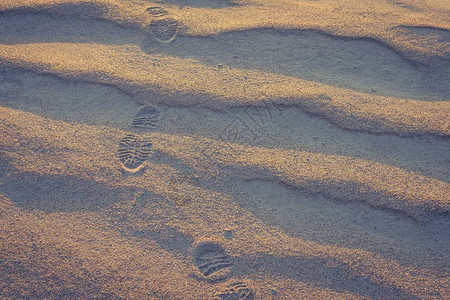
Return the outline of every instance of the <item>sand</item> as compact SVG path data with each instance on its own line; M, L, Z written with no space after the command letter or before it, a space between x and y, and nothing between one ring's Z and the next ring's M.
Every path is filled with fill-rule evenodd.
M250 0L153 0L2 0L0 10L0 299L445 299L450 297L450 64L450 7L447 1L433 0L340 1Z

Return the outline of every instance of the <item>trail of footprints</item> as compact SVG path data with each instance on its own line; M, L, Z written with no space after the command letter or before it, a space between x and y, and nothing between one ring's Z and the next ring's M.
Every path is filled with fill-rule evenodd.
M193 262L195 266L204 277L213 281L225 279L229 277L233 263L231 258L220 244L213 242L204 242L197 245L193 253ZM124 136L119 143L118 152L118 158L124 170L134 174L145 167L145 162L149 159L152 149L152 142L140 134L129 133ZM153 18L149 26L150 31L159 42L171 42L176 36L178 31L179 25L177 21L170 18L168 12L160 7L150 7L147 10ZM211 300L252 300L256 298L255 292L243 281L233 281L223 285L212 297ZM158 107L152 105L148 105L140 108L132 121L131 129L140 133L155 129L158 125L162 118L161 111Z
M232 260L220 244L212 242L205 242L198 245L195 249L193 255L194 264L205 278L215 280L227 278L232 268ZM134 174L143 168L150 155L152 145L151 141L134 134L128 134L119 142L118 157L124 170ZM149 26L150 31L159 42L171 42L177 34L179 26L177 21L170 18L168 12L160 7L150 7L147 10L153 18ZM132 122L132 129L136 131L143 131L155 129L158 125L161 119L161 112L156 106L148 105L140 108ZM255 299L255 293L243 282L239 281L228 284L224 286L212 296L212 300L251 300Z
M135 134L128 134L119 142L118 155L119 161L120 161L124 170L131 173L135 173L144 168L145 164L151 154L152 142ZM156 128L161 118L161 111L155 106L149 105L140 108L132 123L132 128L135 129L148 130Z
M193 256L193 262L203 276L210 280L219 280L227 278L230 273L233 264L231 259L222 246L214 242L202 242L194 249ZM118 157L124 170L131 173L135 173L144 168L145 164L151 153L152 143L144 137L134 134L128 134L119 142ZM156 128L162 118L160 109L152 105L140 107L133 120L131 128L137 131L148 131ZM223 287L216 293L212 297L212 299L247 300L251 300L255 298L254 292L243 282L234 282Z
M193 256L193 262L201 274L207 279L212 281L225 279L229 276L233 264L231 259L222 246L214 242L202 242L194 249ZM146 162L151 155L152 142L141 135L129 133L119 142L118 157L124 170L131 173L135 173L144 168ZM160 109L152 105L148 105L140 108L133 119L131 129L144 134L148 131L156 128L162 118ZM247 300L255 299L255 293L243 282L235 282L224 286L212 296L212 299Z
M150 31L155 37L158 41L163 42L170 42L174 40L178 32L179 26L178 22L170 17L167 11L160 7L151 7L146 10L153 18L149 26L148 27Z
M195 249L193 255L194 263L202 275L208 279L217 280L227 278L230 273L233 264L231 259L221 245L213 242L205 242L198 245ZM255 292L243 282L234 282L224 286L212 296L212 300L219 300L223 299L230 300L251 300L255 299Z

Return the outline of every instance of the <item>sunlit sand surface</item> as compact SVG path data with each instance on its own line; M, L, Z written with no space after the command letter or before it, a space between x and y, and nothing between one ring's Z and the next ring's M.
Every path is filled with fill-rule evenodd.
M328 0L153 0L2 0L0 10L0 299L445 299L450 297L450 24L450 4L439 0L332 1Z

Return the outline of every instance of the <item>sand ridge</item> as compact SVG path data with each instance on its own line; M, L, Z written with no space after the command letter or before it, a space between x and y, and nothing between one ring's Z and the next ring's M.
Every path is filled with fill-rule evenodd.
M239 100L243 104L257 104L258 100L279 99L278 103L298 105L309 112L323 115L332 121L345 128L375 132L390 132L407 135L417 133L431 133L447 136L450 131L450 125L447 118L450 107L447 101L426 102L373 96L345 91L311 82L276 75L231 69L220 72L212 68L171 57L156 57L157 65L152 57L144 56L138 48L131 46L104 46L80 44L76 45L62 44L34 44L30 45L10 46L1 45L0 54L4 60L19 66L30 65L37 71L55 73L59 75L80 78L93 82L113 82L124 90L144 95L159 85L164 90L174 89L183 93L195 95L191 101L187 96L183 100L184 104L194 101L198 102L206 92L218 97L221 102L205 103L210 107L215 107ZM242 81L243 77L252 78L250 82ZM196 74L195 80L187 74ZM141 72L136 72L137 67ZM166 67L170 64L171 68Z
M233 6L212 10L208 7L200 7L178 6L181 2L168 3L164 8L176 17L175 18L186 26L187 34L215 34L226 31L249 28L292 28L317 29L340 35L373 37L404 50L412 50L420 52L431 52L437 54L448 53L448 47L442 44L426 45L420 44L425 40L403 38L390 29L400 25L436 27L449 30L447 15L434 11L433 6L419 5L418 11L405 9L391 1L384 1L369 3L365 1L323 1L319 3L312 1L265 1L240 1L237 6ZM0 8L6 11L11 10L42 9L61 14L88 13L96 16L139 27L145 27L151 22L151 16L144 10L151 6L160 6L161 3L146 1L119 1L115 0L77 1L55 0L47 1L35 0L8 1L2 3ZM74 9L70 6L79 6L79 9Z
M199 164L197 153L202 149L204 143L209 143L208 148L214 149L208 158L212 166L214 162L239 167L252 167L269 171L273 173L274 179L279 176L285 181L307 187L311 184L313 191L316 181L318 190L324 181L324 189L328 190L335 184L346 191L344 181L362 185L358 188L348 190L357 194L357 199L361 199L361 193L367 200L371 192L380 193L385 197L393 197L386 201L379 200L377 196L372 204L389 207L393 204L396 209L407 212L411 208L418 206L424 209L429 209L443 213L448 213L449 207L449 200L446 196L450 187L448 183L432 179L386 165L343 157L303 152L285 151L278 149L262 149L223 144L210 140L199 141L189 137L146 134L153 142L151 147L158 150L189 161L191 165L195 166ZM72 134L60 134L57 139L51 131L52 121L47 120L39 122L40 117L36 117L36 122L40 123L42 134L33 137L43 140L39 144L46 144L68 149L53 163L58 166L65 160L75 162L81 151L89 153L94 153L89 148L96 144L86 144L81 148L69 149ZM8 115L14 114L4 122L13 125L16 131L26 135L27 125L14 122L14 120L23 119L13 116L19 112L9 111ZM103 167L115 163L115 158L106 156L109 148L100 145L102 150L97 154L105 153ZM110 133L96 133L97 136L110 136L114 140L114 131ZM98 167L84 165L83 169L90 169L93 175ZM4 145L13 148L15 144L12 140ZM45 169L49 172L55 174L50 164ZM32 154L23 155L11 154L17 158L21 156L27 157ZM46 130L43 126L46 122L50 122ZM71 131L76 132L77 124ZM91 132L96 127L88 127ZM47 160L44 153L41 159ZM69 167L72 163L64 163ZM340 198L338 192L335 198ZM33 156L40 154L36 151Z
M326 75L320 75L318 82L306 74L305 79L281 76L236 68L225 68L219 72L196 57L192 60L164 54L148 55L154 45L146 43L140 45L141 49L134 46L146 39L140 34L127 31L125 40L115 39L107 43L125 43L125 46L59 43L23 44L18 40L14 45L3 48L3 61L45 72L55 73L64 76L73 75L90 81L116 84L131 93L149 95L148 91L154 89L171 90L193 95L194 99L187 101L193 104L204 103L206 98L217 97L222 99L214 99L215 104L224 98L229 102L246 100L245 104L260 100L270 99L275 102L299 105L303 109L312 114L320 114L343 128L376 132L389 132L405 135L431 133L447 136L449 132L447 94L444 80L449 75L445 66L448 62L448 44L445 37L448 30L443 26L433 24L411 24L411 17L407 24L396 16L397 24L390 27L399 31L390 38L395 40L416 41L425 49L417 49L406 46L402 49L380 42L376 33L360 34L362 30L373 30L380 26L368 26L358 27L352 17L352 27L338 26L341 30L347 28L360 33L341 33L315 26L298 26L294 28L319 30L337 38L341 35L355 38L359 36L372 38L365 43L381 43L380 51L386 51L383 55L396 56L408 63L421 64L421 59L409 55L423 55L433 60L434 67L429 67L416 74L406 74L401 77L417 77L416 81L404 87L405 91L420 84L419 90L430 84L428 94L440 89L445 89L434 103L423 103L419 95L414 101L389 97L378 97L371 93L354 93L352 86L338 90L326 80L321 84ZM73 12L77 15L77 10L70 10L70 5L54 6L55 2L39 9L39 3L29 2L23 3L38 10L29 12L20 10L20 14L43 15L46 11L51 15L60 16ZM107 11L123 10L123 15L129 15L131 7L137 6L148 19L143 23L149 24L152 16L145 9L152 3L132 2L122 2L111 8L111 1L101 2ZM372 75L372 81L382 76L388 76L387 83L400 76L388 69L380 73L368 74L369 70L383 61L381 56L379 61L375 62L361 75L354 77L353 81ZM252 12L262 9L286 12L286 6L264 4L254 7L250 5ZM317 14L317 8L328 5L299 1L296 5L310 6ZM439 20L430 12L419 14L430 22ZM367 3L356 5L352 1L353 9L346 12L361 9L368 11ZM91 3L81 2L80 11L92 11ZM176 19L180 19L174 7L168 6L167 11ZM382 8L389 11L389 5L382 4L380 9L376 4L370 11L377 12ZM230 8L232 12L246 8L244 4ZM361 70L347 72L345 68L340 67L337 71L358 74ZM227 30L244 30L252 27L238 26ZM5 3L5 8L22 7L20 3L13 5ZM243 17L238 20L259 20L253 16ZM182 8L180 12L202 9L207 8ZM427 79L421 79L421 74L435 74ZM371 84L371 80L360 83L360 87ZM187 19L192 20L205 14L197 14ZM429 29L432 33L415 34ZM257 28L275 27L260 24ZM384 82L378 89L387 89ZM59 64L55 65L54 57L58 57ZM443 84L432 87L441 79ZM276 18L276 20L290 20L290 18ZM199 28L200 23L188 28ZM191 73L197 74L192 82ZM293 20L306 20L304 16ZM253 64L246 68L259 68ZM293 9L288 11L298 12L303 10ZM221 9L209 13L220 13ZM212 24L202 20L201 24ZM391 88L398 89L397 83ZM106 31L102 36L109 36ZM211 34L203 31L202 35ZM43 41L49 37L42 36ZM99 26L96 30L104 30Z

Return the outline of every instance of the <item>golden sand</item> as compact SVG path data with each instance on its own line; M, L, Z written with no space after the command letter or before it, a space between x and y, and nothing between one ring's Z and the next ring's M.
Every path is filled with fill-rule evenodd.
M444 299L450 297L450 277L448 272L450 191L448 161L450 126L449 91L445 84L450 58L448 4L444 1L300 1L286 0L202 1L149 1L5 0L0 3L0 22L13 24L0 30L0 298L212 299L214 295L246 287L251 299ZM320 46L301 50L306 54L343 41L354 47L354 57L339 53L333 58L364 57L361 53L373 46L373 61L359 71L343 69L342 77L391 76L393 82L379 80L380 88L365 92L352 80L332 82L326 68L316 61L317 80L280 68L258 67L265 57L293 66L298 64L281 49L272 52L245 39L246 34L266 40L281 34L294 43L302 38ZM162 6L181 26L173 42L160 44L147 28L152 18L146 10L149 6ZM150 129L131 127L140 105L150 105L162 116L151 120L155 126ZM117 152L127 133L137 137L129 145L143 164L134 170L124 168L122 157L132 154ZM256 60L240 67L247 52L237 53L235 66L219 59L235 46L250 51ZM218 50L214 55L194 56L185 46L195 48ZM381 58L392 62L392 68L380 73L377 68ZM151 153L137 150L140 140L151 141ZM385 95L409 77L420 78L398 87L398 96ZM33 28L45 28L45 23L62 25L47 32L35 32ZM409 98L400 93L410 85Z

